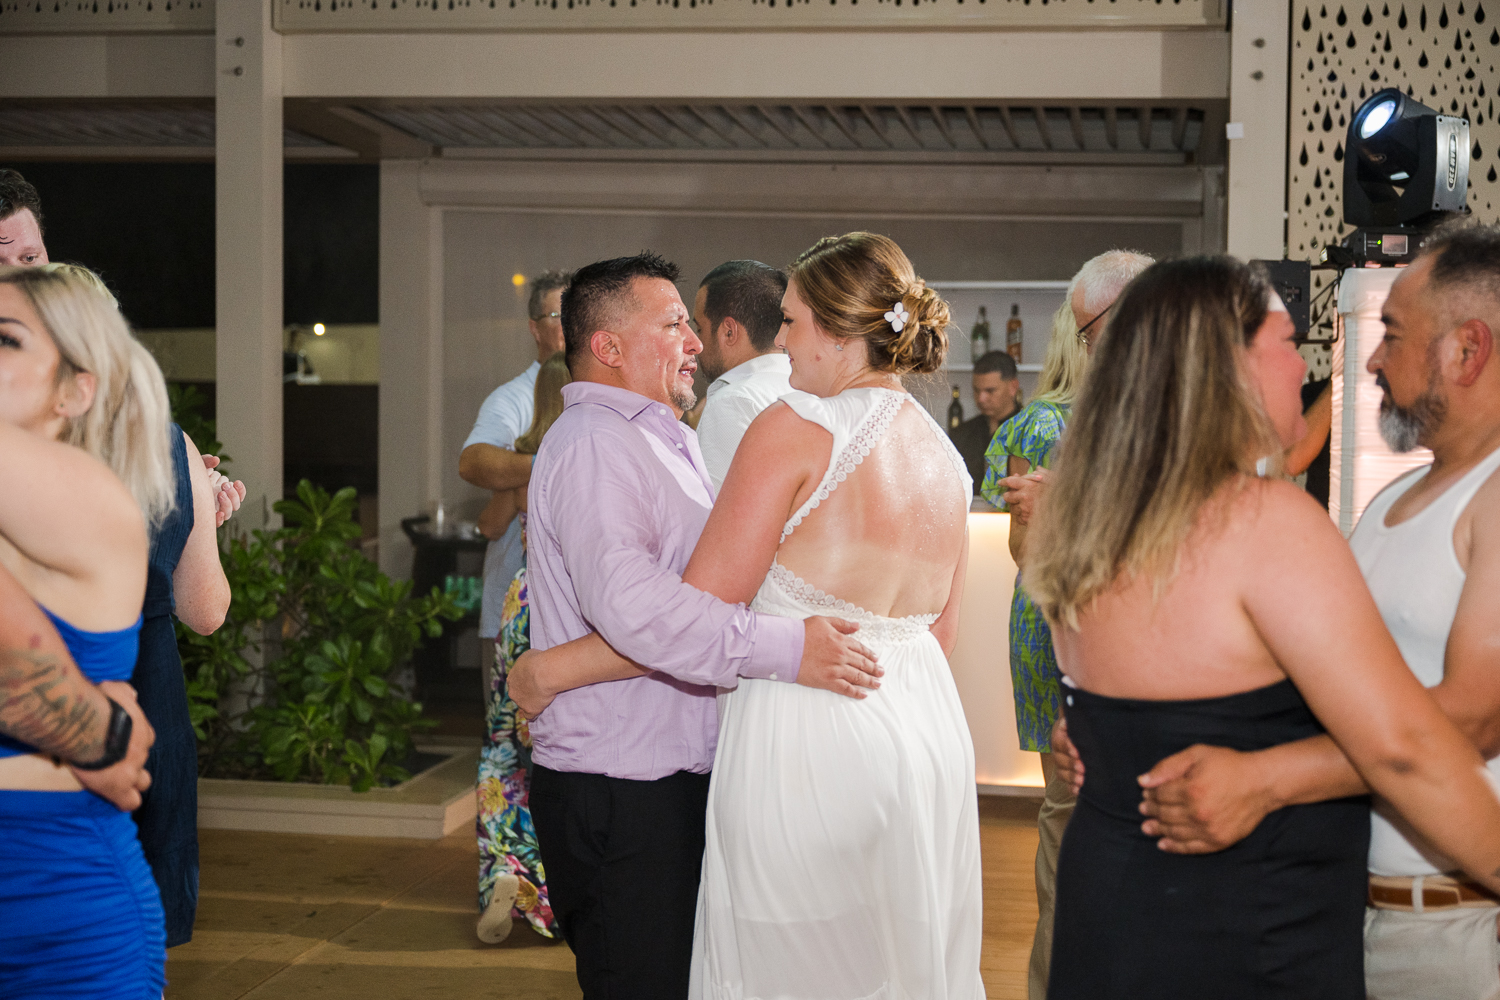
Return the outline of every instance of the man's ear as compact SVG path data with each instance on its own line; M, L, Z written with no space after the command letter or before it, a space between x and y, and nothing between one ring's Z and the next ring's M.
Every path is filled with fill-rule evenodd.
M731 317L725 317L714 335L717 337L722 336L723 346L733 348L748 336L746 329L736 320Z
M97 376L89 372L76 372L72 377L64 381L58 401L55 408L57 415L70 419L76 419L87 413L91 407L97 391Z
M598 330L591 335L589 343L591 352L599 363L611 368L619 368L623 366L623 359L617 334L608 331Z
M1493 334L1487 323L1480 319L1474 318L1466 321L1455 331L1454 336L1458 351L1456 359L1459 366L1459 372L1455 381L1462 386L1471 386L1479 379L1494 351Z

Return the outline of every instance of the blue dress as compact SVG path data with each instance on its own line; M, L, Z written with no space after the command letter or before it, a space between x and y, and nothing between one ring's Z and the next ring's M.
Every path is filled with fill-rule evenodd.
M165 985L164 925L159 895L130 816L91 792L0 790L0 838L4 844L4 861L0 865L0 999L9 1000L158 999ZM141 623L115 632L86 632L48 613L77 665L91 681L129 680L136 661ZM0 757L35 752L34 747L0 736Z
M153 533L148 561L148 576L138 659L132 679L142 711L157 734L146 765L153 781L134 817L144 851L159 890L166 921L167 948L191 941L198 893L199 871L197 828L197 750L174 623L173 575L194 525L193 496L184 436L178 424L171 425L175 486L175 507Z

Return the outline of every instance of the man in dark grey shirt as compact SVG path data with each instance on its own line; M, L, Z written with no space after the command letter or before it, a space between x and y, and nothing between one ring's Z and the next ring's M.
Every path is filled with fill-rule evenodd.
M985 453L998 427L1021 409L1021 396L1016 363L1008 353L991 350L976 361L973 371L973 394L979 414L950 431L950 438L964 460L974 483L974 495L978 495L985 472Z

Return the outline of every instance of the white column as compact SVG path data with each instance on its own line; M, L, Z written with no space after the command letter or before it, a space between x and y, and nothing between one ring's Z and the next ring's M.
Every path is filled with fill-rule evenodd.
M282 494L283 194L282 60L281 37L270 28L271 0L236 0L216 5L216 345L218 434L232 460L233 475L247 484L252 527Z
M1287 97L1289 81L1289 0L1256 0L1235 5L1231 35L1227 251L1243 259L1282 259L1285 249Z
M439 498L442 466L442 212L423 202L420 186L422 162L414 160L386 160L381 163L380 210L379 320L380 324L379 479L380 564L383 571L397 580L410 577L411 548L400 528L400 519L425 513L430 502Z

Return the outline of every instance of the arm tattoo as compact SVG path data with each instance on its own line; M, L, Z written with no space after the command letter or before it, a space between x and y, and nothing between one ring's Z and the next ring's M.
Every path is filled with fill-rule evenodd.
M107 720L99 711L92 685L64 659L40 649L40 640L34 637L30 648L0 646L0 732L67 760L88 761L99 758L104 751Z

